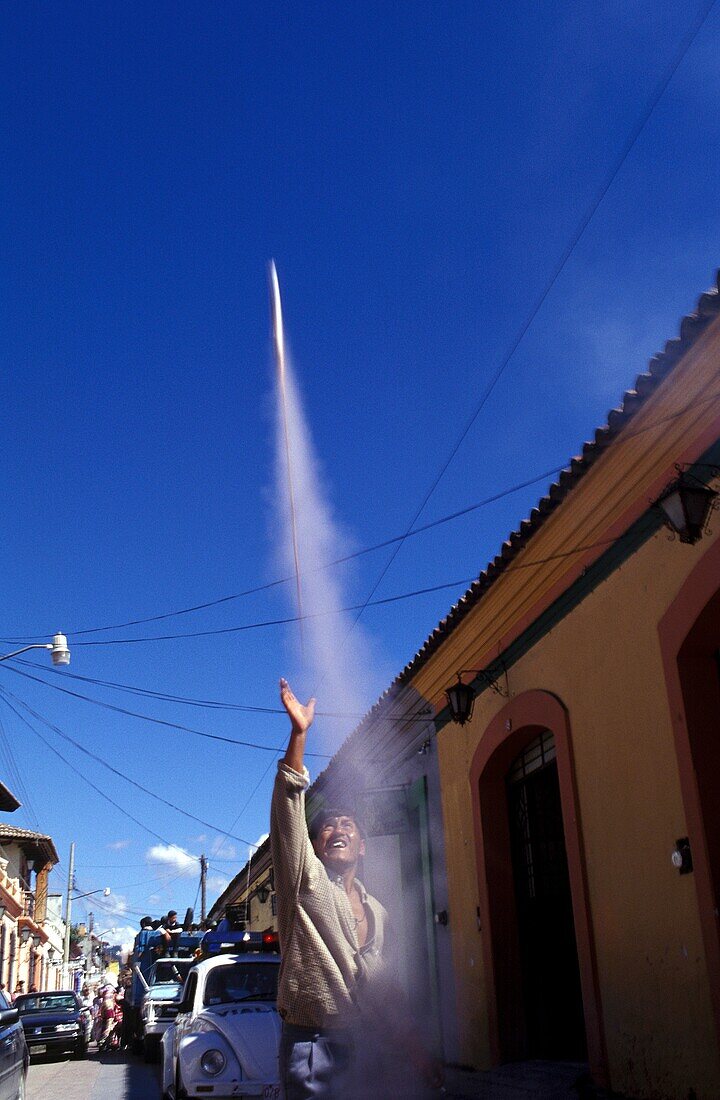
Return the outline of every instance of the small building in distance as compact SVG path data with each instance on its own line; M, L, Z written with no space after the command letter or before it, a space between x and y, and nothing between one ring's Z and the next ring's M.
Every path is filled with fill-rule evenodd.
M235 876L209 910L208 921L218 921L222 919L227 905L238 905L244 908L245 922L247 931L277 932L276 905L269 838L263 842L241 870Z

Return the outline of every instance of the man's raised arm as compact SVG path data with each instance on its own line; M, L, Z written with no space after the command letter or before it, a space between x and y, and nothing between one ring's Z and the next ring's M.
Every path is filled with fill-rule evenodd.
M292 926L292 910L303 875L310 872L315 861L306 826L304 793L309 781L303 762L306 736L314 716L315 700L311 699L305 707L299 703L285 680L281 678L280 685L281 700L291 720L291 731L285 756L279 763L272 798L270 835L273 866L278 899L278 919L282 942L285 932Z
M307 732L313 720L316 700L313 698L304 706L298 701L285 679L280 679L280 698L291 720L291 732L284 760L285 764L298 773L303 774L305 744Z

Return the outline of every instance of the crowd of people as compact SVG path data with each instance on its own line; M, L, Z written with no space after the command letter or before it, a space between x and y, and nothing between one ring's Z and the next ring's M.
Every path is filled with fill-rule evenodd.
M98 1044L99 1049L121 1049L129 1045L130 1037L123 1026L126 1015L124 1011L125 999L132 981L132 971L127 965L116 976L108 971L101 981L94 985L84 984L79 995L83 1006L90 1014L92 1019L91 1040Z

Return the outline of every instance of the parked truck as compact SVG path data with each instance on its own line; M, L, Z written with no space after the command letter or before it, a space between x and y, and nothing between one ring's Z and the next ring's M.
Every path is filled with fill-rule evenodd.
M167 955L168 947L167 939L162 929L143 929L136 935L133 951L133 973L132 982L125 994L125 1011L128 1015L127 1034L131 1036L134 1050L138 1053L144 1048L145 1026L142 1010L144 998L152 986L161 984L169 987L174 985L181 990L187 971L194 961L204 935L203 931L183 931L173 938L172 955ZM147 1055L152 1056L150 1047L155 1040L151 1039Z

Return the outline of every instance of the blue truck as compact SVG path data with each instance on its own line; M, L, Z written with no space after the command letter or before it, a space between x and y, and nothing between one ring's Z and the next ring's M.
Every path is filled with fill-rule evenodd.
M168 952L168 946L165 934L161 929L143 929L136 935L133 949L132 982L125 994L125 1011L129 1019L126 1033L131 1036L134 1049L139 1052L143 1045L143 1022L141 1012L143 998L153 982L166 980L165 970L169 970L179 959L182 964L181 968L183 979L189 962L194 960L199 950L204 935L204 931L184 931L173 937L172 956Z

